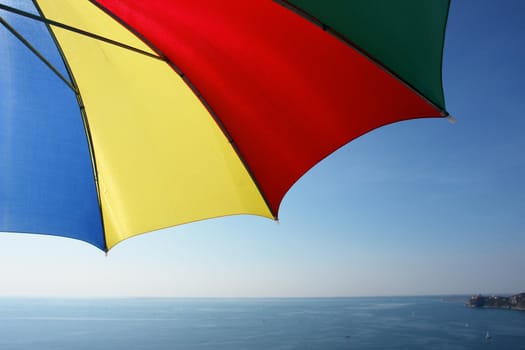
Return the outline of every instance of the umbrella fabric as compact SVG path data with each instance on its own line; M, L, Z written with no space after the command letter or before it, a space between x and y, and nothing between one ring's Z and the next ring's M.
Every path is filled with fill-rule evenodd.
M73 1L37 0L31 8L25 1L22 10L47 18L47 24L4 10L0 14L21 31L30 25L26 38L45 48L44 56L54 60L77 91L73 92L6 30L0 31L2 52L9 52L2 68L0 118L0 231L43 233L81 239L105 250L134 235L197 220L235 214L252 214L277 219L279 206L288 189L316 163L351 140L382 125L414 118L446 116L441 79L441 60L449 1L309 1L229 0ZM8 6L21 7L18 1L0 2ZM79 32L91 33L110 40L97 39ZM76 112L60 110L74 104Z

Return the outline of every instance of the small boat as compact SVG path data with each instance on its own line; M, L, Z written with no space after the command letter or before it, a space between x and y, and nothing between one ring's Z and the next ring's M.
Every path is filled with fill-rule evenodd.
M488 342L491 341L492 337L488 331L487 331L485 336L485 340Z

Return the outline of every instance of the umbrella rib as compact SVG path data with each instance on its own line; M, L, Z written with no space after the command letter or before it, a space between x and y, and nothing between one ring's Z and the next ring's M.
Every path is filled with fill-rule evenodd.
M255 185L265 204L275 221L278 220L277 214L272 208L267 198L255 176L251 170L246 160L243 156L235 141L231 136L226 127L205 98L191 81L177 65L167 57L150 41L120 18L110 11L96 0L87 0L89 1L125 27L139 38L161 57L163 57L164 61L176 72L201 102L214 120L225 137L228 141Z
M77 89L58 69L41 54L38 50L13 27L0 15L0 23L8 30L23 44L36 56L49 68L74 92L77 93Z
M141 54L160 60L165 61L165 58L153 53L145 51L118 41L113 40L100 35L95 34L75 27L40 16L18 9L0 3L0 9L25 17L50 25L57 27L82 35L107 43Z
M423 94L418 89L381 62L375 58L369 53L361 47L351 40L317 18L300 8L292 4L287 0L273 0L273 1L290 10L321 28L354 49L365 57L378 67L390 75L427 102L428 103L439 111L443 117L447 117L449 114L446 110L438 105Z
M104 218L102 210L99 181L98 178L98 171L90 126L88 121L87 114L78 85L72 72L71 68L68 63L64 53L49 23L45 23L47 29L62 59L65 68L69 76L74 87L75 94L86 136L92 167L93 175L97 196L102 229L103 233L104 246L104 250L107 256L108 249L105 232ZM38 12L43 17L44 16L42 11L36 0L32 0L34 6Z

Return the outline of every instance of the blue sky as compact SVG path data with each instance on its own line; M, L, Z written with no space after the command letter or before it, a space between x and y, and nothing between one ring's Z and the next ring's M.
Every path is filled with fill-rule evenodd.
M446 39L443 74L447 109L458 121L454 125L443 119L416 120L391 125L374 131L354 141L330 156L305 175L288 193L281 206L279 223L258 217L240 216L203 221L133 238L118 245L107 255L86 243L58 237L0 233L0 295L134 296L249 297L399 295L468 293L512 293L525 291L525 280L521 277L520 268L525 265L525 156L525 138L521 135L525 129L525 71L522 65L525 60L525 2L518 0L491 1L452 0Z

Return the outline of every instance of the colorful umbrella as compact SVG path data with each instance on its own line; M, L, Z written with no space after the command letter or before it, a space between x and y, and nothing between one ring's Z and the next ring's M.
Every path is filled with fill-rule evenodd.
M299 0L281 1L259 0L156 0L142 1L122 0L0 1L2 56L0 127L0 231L40 233L81 239L107 251L119 242L134 235L197 220L236 214L252 214L277 219L279 206L286 192L304 173L329 154L364 133L386 124L414 118L446 116L441 77L442 52L449 0L385 0ZM61 110L67 99L78 104L75 114ZM31 75L37 70L48 73L44 78ZM47 41L50 45L41 50L38 43ZM23 33L28 22L34 30Z

